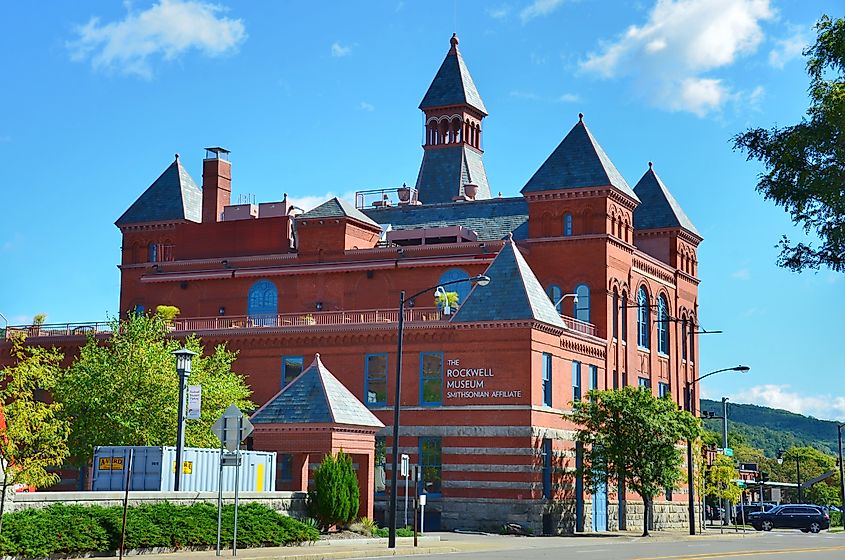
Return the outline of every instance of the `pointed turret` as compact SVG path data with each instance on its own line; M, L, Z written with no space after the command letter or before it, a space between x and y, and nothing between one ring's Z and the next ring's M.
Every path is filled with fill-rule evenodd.
M419 106L426 116L424 154L416 185L419 201L425 204L451 202L457 200L467 201L492 198L482 158L481 140L482 136L481 122L488 113L458 49L458 37L453 34L447 55Z
M652 162L648 162L649 168L636 185L634 191L641 202L633 212L634 230L677 228L682 228L699 237L701 236L674 197L654 170Z
M626 181L589 130L583 120L583 114L579 114L579 120L562 141L524 186L521 192L525 194L547 191L611 186L636 201L637 197Z
M144 192L123 214L115 223L119 227L141 223L186 221L201 222L202 216L202 192L188 173L180 163L178 153L175 160Z
M567 328L537 278L509 235L508 240L484 273L491 280L487 286L476 284L451 321L458 322L535 320L561 328Z

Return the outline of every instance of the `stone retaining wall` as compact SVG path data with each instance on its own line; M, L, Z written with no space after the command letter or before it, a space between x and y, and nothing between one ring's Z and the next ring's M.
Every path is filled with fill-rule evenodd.
M86 491L84 492L49 492L17 493L6 504L6 511L17 511L34 508L44 508L56 503L84 505L114 506L123 504L124 491ZM296 517L304 517L306 513L305 500L306 494L302 492L240 492L239 497L240 503L261 503L280 513ZM188 505L200 502L217 503L218 494L214 492L177 492L129 491L129 504L133 506L158 503L165 501L181 505ZM234 503L234 492L223 492L224 505Z

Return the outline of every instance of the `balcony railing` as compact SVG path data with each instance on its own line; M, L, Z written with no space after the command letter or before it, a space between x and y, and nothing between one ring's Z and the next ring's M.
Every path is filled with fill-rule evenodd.
M234 329L295 328L318 326L344 326L394 323L398 321L398 309L389 310L377 309L376 310L332 311L275 314L271 315L225 316L174 319L170 325L171 332L197 332ZM105 333L111 333L111 324L107 322L91 322L87 323L74 323L10 326L5 330L4 337L9 338L16 333L21 333L31 337L63 337ZM417 308L405 309L405 322L438 322L443 318L439 308Z
M571 330L596 337L596 327L591 323L585 322L566 315L562 315L562 318L566 326Z

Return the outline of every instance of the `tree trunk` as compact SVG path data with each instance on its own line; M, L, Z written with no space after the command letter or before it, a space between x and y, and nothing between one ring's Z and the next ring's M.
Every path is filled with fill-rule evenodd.
M651 498L645 496L641 496L643 499L644 510L643 517L643 530L642 537L649 537L649 522Z
M2 488L2 496L0 496L0 534L2 531L2 526L3 516L5 508L6 495L8 487L8 481L7 472L4 472Z

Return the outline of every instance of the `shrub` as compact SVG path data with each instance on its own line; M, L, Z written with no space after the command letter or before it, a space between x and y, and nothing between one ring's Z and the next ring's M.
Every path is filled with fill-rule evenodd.
M397 528L396 533L397 537L413 537L413 530L406 528ZM373 536L376 537L386 538L389 534L389 528L376 528L373 532Z
M327 453L314 475L314 490L309 491L308 502L311 515L316 518L323 530L328 530L331 526L340 525L346 525L354 519L358 511L360 494L356 475L352 465L351 456L340 451L336 456Z
M33 509L5 515L0 540L0 555L31 557L43 557L53 554L78 554L115 551L119 545L122 517L122 507L88 507L57 504L41 510ZM216 544L217 514L216 508L213 504L200 503L187 506L178 506L166 502L158 504L130 507L128 511L125 549L163 547L179 549L188 546L212 546ZM316 540L320 535L317 530L259 504L245 503L238 508L238 547L279 546ZM232 543L234 507L230 505L223 508L221 538L224 543Z

